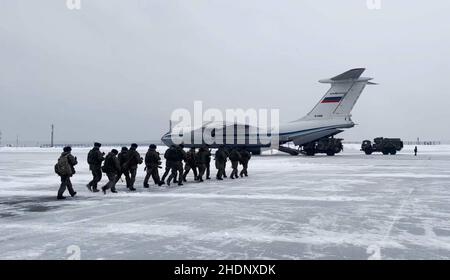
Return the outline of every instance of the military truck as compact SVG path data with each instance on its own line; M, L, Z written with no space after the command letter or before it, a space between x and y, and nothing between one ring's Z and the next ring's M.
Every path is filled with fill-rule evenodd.
M313 156L317 153L325 153L329 156L333 156L343 150L342 139L338 138L330 137L328 138L324 138L305 144L302 148L302 152L307 155L309 156Z
M374 139L374 143L373 143L369 140L364 140L361 145L361 151L363 151L368 155L372 154L374 152L380 152L384 154L382 155L387 155L389 154L394 155L403 148L403 143L400 138L388 138L378 137Z

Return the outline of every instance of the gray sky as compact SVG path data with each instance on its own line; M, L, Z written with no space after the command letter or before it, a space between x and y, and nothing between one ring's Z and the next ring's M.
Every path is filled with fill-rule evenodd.
M448 81L450 74L450 2L443 0L428 1L382 0L382 10L368 10L365 0L289 0L279 1L257 0L234 1L198 0L82 0L82 10L66 9L66 0L0 0L0 127L4 139L13 141L18 133L23 140L48 142L51 122L56 124L56 141L141 141L159 138L168 128L168 120L172 111L180 107L192 109L194 100L202 100L205 107L225 108L279 108L281 121L289 121L305 115L318 101L329 86L316 82L322 78L328 78L355 67L368 68L364 76L372 76L380 85L366 88L353 111L353 120L360 125L342 134L349 141L380 136L449 140L450 100Z

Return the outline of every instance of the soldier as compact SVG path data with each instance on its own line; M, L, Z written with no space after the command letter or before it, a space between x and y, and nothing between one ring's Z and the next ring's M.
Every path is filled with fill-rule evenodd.
M181 186L183 185L183 161L186 157L186 153L183 148L184 148L184 144L179 144L181 145L175 146L173 153L173 161L172 172L168 179L167 185L168 184L169 186L172 179L176 179L178 173L178 185Z
M100 150L101 144L97 142L95 143L94 144L94 148L89 151L87 160L91 171L92 172L93 180L88 183L87 186L88 190L92 192L98 192L97 185L100 180L101 180L102 176L102 174L101 165L104 160L104 157L105 153L100 152Z
M127 156L128 150L128 148L127 147L123 147L122 146L121 151L118 155L118 158L121 169L119 173L118 175L117 173L116 184L120 180L122 175L126 176L125 177L126 186L128 187L130 180L130 175L128 170L127 169L126 164L128 160L128 154Z
M194 176L194 180L197 180L198 174L197 175L196 160L196 153L195 148L191 148L186 154L186 157L184 158L185 162L185 166L184 170L183 179L184 182L188 181L186 179L187 175L191 169L192 169Z
M61 179L61 183L60 187L58 191L57 198L59 200L66 199L63 195L67 187L69 194L73 197L78 193L74 191L70 178L76 173L74 167L77 163L77 158L71 154L71 147L67 146L68 147L64 147L63 152L59 158L57 163L55 166L55 172L59 175Z
M417 146L415 146L414 151L414 155L417 156L417 152L418 152Z
M225 170L227 158L227 154L223 146L222 146L216 151L215 156L215 165L218 171L216 176L217 180L223 180L222 177L225 173Z
M230 176L231 179L239 178L238 173L238 166L240 159L241 161L241 156L239 152L236 148L233 148L229 155L229 158L231 162L232 166L232 172Z
M162 182L165 182L166 177L167 177L171 170L173 165L173 160L169 160L168 157L170 153L171 153L170 148L175 148L175 145L171 145L171 147L165 151L164 156L164 157L166 160L165 167L165 171L161 179Z
M152 144L151 144L147 153L145 157L146 173L146 175L144 181L144 188L149 188L149 186L148 182L151 176L155 184L159 186L163 185L165 183L160 180L158 169L159 167L160 169L161 161L160 154L156 150L156 145Z
M210 149L209 149L205 147L204 149L205 151L205 156L204 154L206 161L205 160L206 175L206 179L208 180L212 179L210 177L210 167L211 157L211 153Z
M138 145L136 143L132 143L130 148L128 152L128 160L126 164L126 169L130 174L130 178L128 186L129 190L134 191L135 191L134 185L136 178L138 164L139 165L143 163L143 159L140 155L137 150Z
M248 174L248 170L247 172L248 167L248 163L251 157L251 155L247 150L243 149L240 152L241 158L240 162L243 167L243 168L240 173L240 177L242 177L245 175L247 178Z
M110 153L106 156L102 170L104 172L105 172L108 178L108 183L104 186L102 188L103 193L106 194L106 190L111 189L112 194L113 193L117 193L115 187L117 180L117 175L121 172L121 168L120 163L118 157L117 159L118 152L116 149L112 149Z
M199 151L196 158L196 165L198 168L198 180L199 182L203 182L203 176L205 172L206 169L207 171L207 164L209 164L210 158L210 154L209 149L208 149L205 147L201 147L199 150Z

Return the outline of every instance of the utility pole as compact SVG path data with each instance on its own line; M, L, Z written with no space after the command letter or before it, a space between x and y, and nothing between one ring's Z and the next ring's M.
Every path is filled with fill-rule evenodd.
M16 147L19 147L19 135L16 135Z
M54 147L54 126L52 123L51 128L51 143L50 147Z
M2 145L2 132L0 129L0 148Z

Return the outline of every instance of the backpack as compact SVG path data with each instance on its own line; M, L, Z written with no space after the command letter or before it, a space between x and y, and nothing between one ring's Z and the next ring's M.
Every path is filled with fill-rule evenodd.
M165 156L168 161L177 161L177 151L175 149L171 148L166 151L166 155Z
M107 173L110 171L111 171L111 165L112 157L108 155L105 160L102 167L101 168L102 172Z
M226 159L225 154L224 156L224 151L220 150L217 150L215 154L215 157L216 161L225 161Z
M58 161L55 165L55 173L59 175L60 176L68 176L72 174L72 168L70 164L68 159L68 155L64 155L66 156L61 156L58 160Z
M87 160L88 164L95 164L96 162L94 156L95 158L94 150L90 150L88 154Z
M128 160L122 164L121 167L121 171L123 172L127 172L129 169L129 164L130 164Z
M146 156L145 157L145 164L146 166L151 164L153 160L153 154L152 156L151 152L147 152Z
M171 149L167 149L164 154L164 158L167 159L168 159L168 156L170 152L169 150Z
M186 162L191 163L193 163L195 159L194 156L195 155L191 152L188 152L186 158Z

